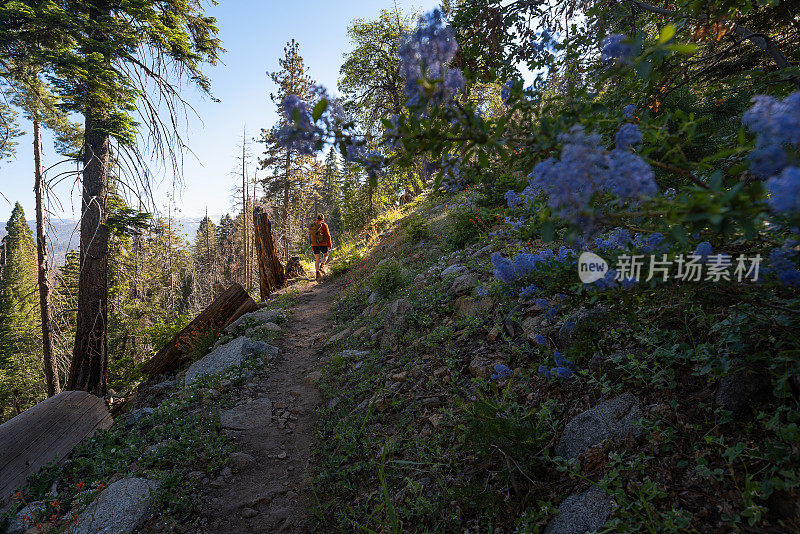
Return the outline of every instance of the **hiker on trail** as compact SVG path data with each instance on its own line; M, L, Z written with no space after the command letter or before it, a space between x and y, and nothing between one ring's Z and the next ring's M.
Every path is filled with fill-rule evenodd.
M324 221L324 214L319 214L315 222L311 225L309 233L310 243L312 247L315 259L316 279L320 279L324 273L325 265L328 260L328 248L331 247L331 238L328 226Z

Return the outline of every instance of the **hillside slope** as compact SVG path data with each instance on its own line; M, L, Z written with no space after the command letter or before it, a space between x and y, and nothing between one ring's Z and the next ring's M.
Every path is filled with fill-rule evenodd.
M349 254L345 288L335 309L339 333L321 384L323 399L317 453L315 526L321 531L432 531L584 533L597 529L624 532L796 532L800 526L798 499L798 397L787 387L797 339L789 330L796 322L796 302L770 294L775 309L761 306L762 299L748 285L680 282L644 283L601 291L582 286L577 275L576 259L569 249L518 236L503 220L502 214L478 207L469 193L458 197L425 201L400 213L390 229ZM504 276L506 262L518 271L528 262L525 277Z

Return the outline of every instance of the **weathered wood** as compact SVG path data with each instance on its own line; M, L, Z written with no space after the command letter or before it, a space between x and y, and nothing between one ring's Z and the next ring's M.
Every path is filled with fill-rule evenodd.
M43 466L55 460L63 460L77 444L94 434L97 430L110 428L113 421L103 399L83 391L64 391L28 409L0 426L0 513L6 511L13 503L13 494L25 485L27 477L38 472Z
M253 221L256 247L258 258L258 266L261 296L261 300L265 301L273 291L283 288L286 284L287 277L285 269L278 256L271 224L268 214L260 207L254 208Z
M193 344L201 337L209 332L221 330L243 314L257 310L257 305L240 284L236 283L218 297L190 323L175 336L148 361L143 365L142 370L148 375L153 377L163 373L173 371L188 363L189 358Z
M300 258L298 256L294 256L289 259L285 268L285 271L287 278L293 278L301 276L306 276L306 273L300 262Z

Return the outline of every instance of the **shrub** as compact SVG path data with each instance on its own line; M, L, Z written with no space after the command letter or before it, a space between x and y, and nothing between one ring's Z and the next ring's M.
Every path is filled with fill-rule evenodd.
M372 288L380 294L386 296L393 294L403 287L408 283L407 276L401 268L398 262L390 260L383 263L377 267L371 281Z
M429 236L429 227L426 221L418 215L414 215L407 220L406 225L406 232L409 239L413 242L419 241Z

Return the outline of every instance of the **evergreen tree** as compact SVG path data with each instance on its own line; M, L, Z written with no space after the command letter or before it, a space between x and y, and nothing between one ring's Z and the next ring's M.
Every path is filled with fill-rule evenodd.
M16 412L26 408L38 401L44 395L38 338L35 331L39 327L36 294L36 253L32 232L26 221L23 208L17 203L6 226L7 234L0 244L0 407L4 419L8 414L7 409L13 407Z
M53 82L64 98L63 108L83 115L85 119L83 146L81 233L81 264L76 335L68 388L85 390L100 395L105 394L107 367L108 249L109 240L107 203L110 195L111 138L117 138L121 149L131 149L130 155L136 160L135 139L137 125L133 117L138 99L148 99L150 87L155 87L159 98L169 100L172 116L163 121L157 113L141 112L149 120L144 124L159 141L160 155L175 162L174 140L163 138L174 130L176 107L181 101L170 76L184 74L206 92L211 85L199 68L203 62L215 63L220 49L214 19L204 15L201 4L195 1L174 3L122 2L115 0L82 0L66 2L64 30L74 41L75 46L50 61L57 76ZM151 101L141 106L151 108L158 105Z
M306 101L311 101L313 81L307 74L307 69L299 52L299 44L292 39L284 49L284 57L279 60L280 70L270 73L270 77L277 87L275 92L270 94L270 98L278 108L280 118L278 124L270 131L262 130L261 142L266 146L264 158L260 160L261 168L268 171L269 175L262 180L267 196L273 203L281 207L281 242L283 246L284 256L288 258L292 237L291 213L300 203L306 179L309 175L309 168L314 157L300 154L291 147L285 147L276 141L276 131L291 121L293 117L287 116L283 108L283 103L287 96L294 95Z

